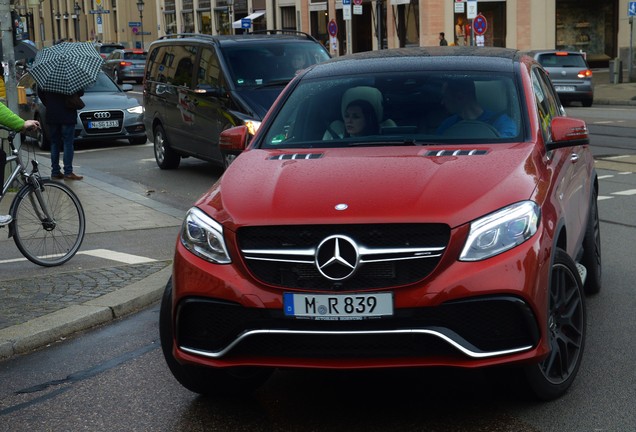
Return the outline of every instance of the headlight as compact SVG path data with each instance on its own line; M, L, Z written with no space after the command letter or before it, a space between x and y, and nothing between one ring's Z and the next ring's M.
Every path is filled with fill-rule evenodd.
M529 239L536 233L540 219L540 209L536 203L529 201L525 201L510 206L488 215L471 223L470 230L466 244L460 255L460 261L476 261L486 259L513 248Z
M144 110L143 106L139 105L131 108L127 108L127 112L131 113L132 114L143 114Z
M251 135L255 135L257 131L261 124L261 122L260 121L252 120L247 120L243 123L247 126L248 130L248 131Z
M181 229L180 239L185 248L194 254L208 261L219 264L227 264L231 262L223 237L223 227L203 212L197 208L191 208L187 213Z

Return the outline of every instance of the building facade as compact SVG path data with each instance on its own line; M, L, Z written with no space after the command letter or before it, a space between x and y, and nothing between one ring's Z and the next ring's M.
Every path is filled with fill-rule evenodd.
M15 0L15 7L31 39L40 47L50 45L60 39L99 40L106 42L119 42L130 47L145 45L163 35L184 32L214 34L239 33L248 30L281 29L302 31L310 34L328 46L333 55L395 47L437 45L439 32L444 32L450 44L478 44L523 49L537 49L552 48L585 51L590 60L602 62L620 56L627 60L632 30L628 15L629 0L482 0L475 2L452 0L79 0ZM476 12L482 16L477 28L471 27L471 16ZM137 7L140 1L145 4L141 14ZM483 30L483 38L477 38L475 33ZM352 4L351 8L342 4L347 1Z

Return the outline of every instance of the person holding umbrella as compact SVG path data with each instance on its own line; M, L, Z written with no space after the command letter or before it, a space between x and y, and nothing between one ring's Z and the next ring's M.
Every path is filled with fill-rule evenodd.
M68 103L69 96L61 93L51 92L46 91L40 88L38 94L42 102L46 108L45 120L48 126L50 136L51 150L51 178L55 179L78 180L82 180L83 176L75 174L73 168L75 126L77 121L77 108ZM61 148L63 152L63 159L64 171L62 172L59 161ZM83 90L80 90L75 94L80 97L84 94Z
M49 127L51 146L51 177L57 179L82 180L83 176L78 175L73 172L73 165L75 126L77 122L77 110L83 108L83 104L80 98L83 94L83 89L90 85L94 84L100 71L103 60L91 43L74 43L64 42L41 50L37 54L30 71L38 86L38 94L46 108L46 114L45 121ZM59 157L62 148L64 168L63 173L59 164Z

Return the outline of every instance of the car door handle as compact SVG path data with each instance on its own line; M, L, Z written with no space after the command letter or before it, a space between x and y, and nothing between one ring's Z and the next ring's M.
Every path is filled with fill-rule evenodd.
M578 162L579 158L579 157L578 153L572 153L570 157L572 163L574 163Z

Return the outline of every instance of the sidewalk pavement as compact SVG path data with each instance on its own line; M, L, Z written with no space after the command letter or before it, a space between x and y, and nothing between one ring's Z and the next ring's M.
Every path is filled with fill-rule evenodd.
M4 359L42 347L80 331L108 322L146 307L157 301L161 296L172 269L171 261L144 260L140 262L87 270L72 270L53 274L49 272L33 275L17 274L11 271L11 263L0 264L0 359ZM178 228L181 224L184 212L153 200L141 193L135 193L86 175L82 181L66 182L76 193L82 203L86 217L86 234L92 234L167 227ZM12 239L8 239L6 228L0 229L0 247L15 247ZM39 156L40 169L44 177L51 173L46 158ZM7 214L12 196L7 196L0 205L0 214Z
M108 322L146 307L159 300L172 269L171 261L153 261L98 269L71 271L53 276L33 276L15 275L8 271L0 271L0 359L4 359L42 347L80 331ZM87 234L165 227L177 227L181 224L183 212L155 201L141 194L132 192L85 175L84 180L71 185L82 201L87 221ZM610 84L607 70L594 71L595 83L595 96L594 105L636 105L636 83ZM611 158L597 162L600 168L622 171L636 171L636 156L621 159ZM10 199L4 199L0 208L0 214L6 214ZM44 175L50 174L45 162L40 158L41 168ZM7 231L0 231L0 237L5 236Z
M592 76L595 90L593 106L606 105L623 105L636 106L636 82L624 82L616 84L610 83L609 69L595 69ZM623 73L623 81L627 81L628 73Z

